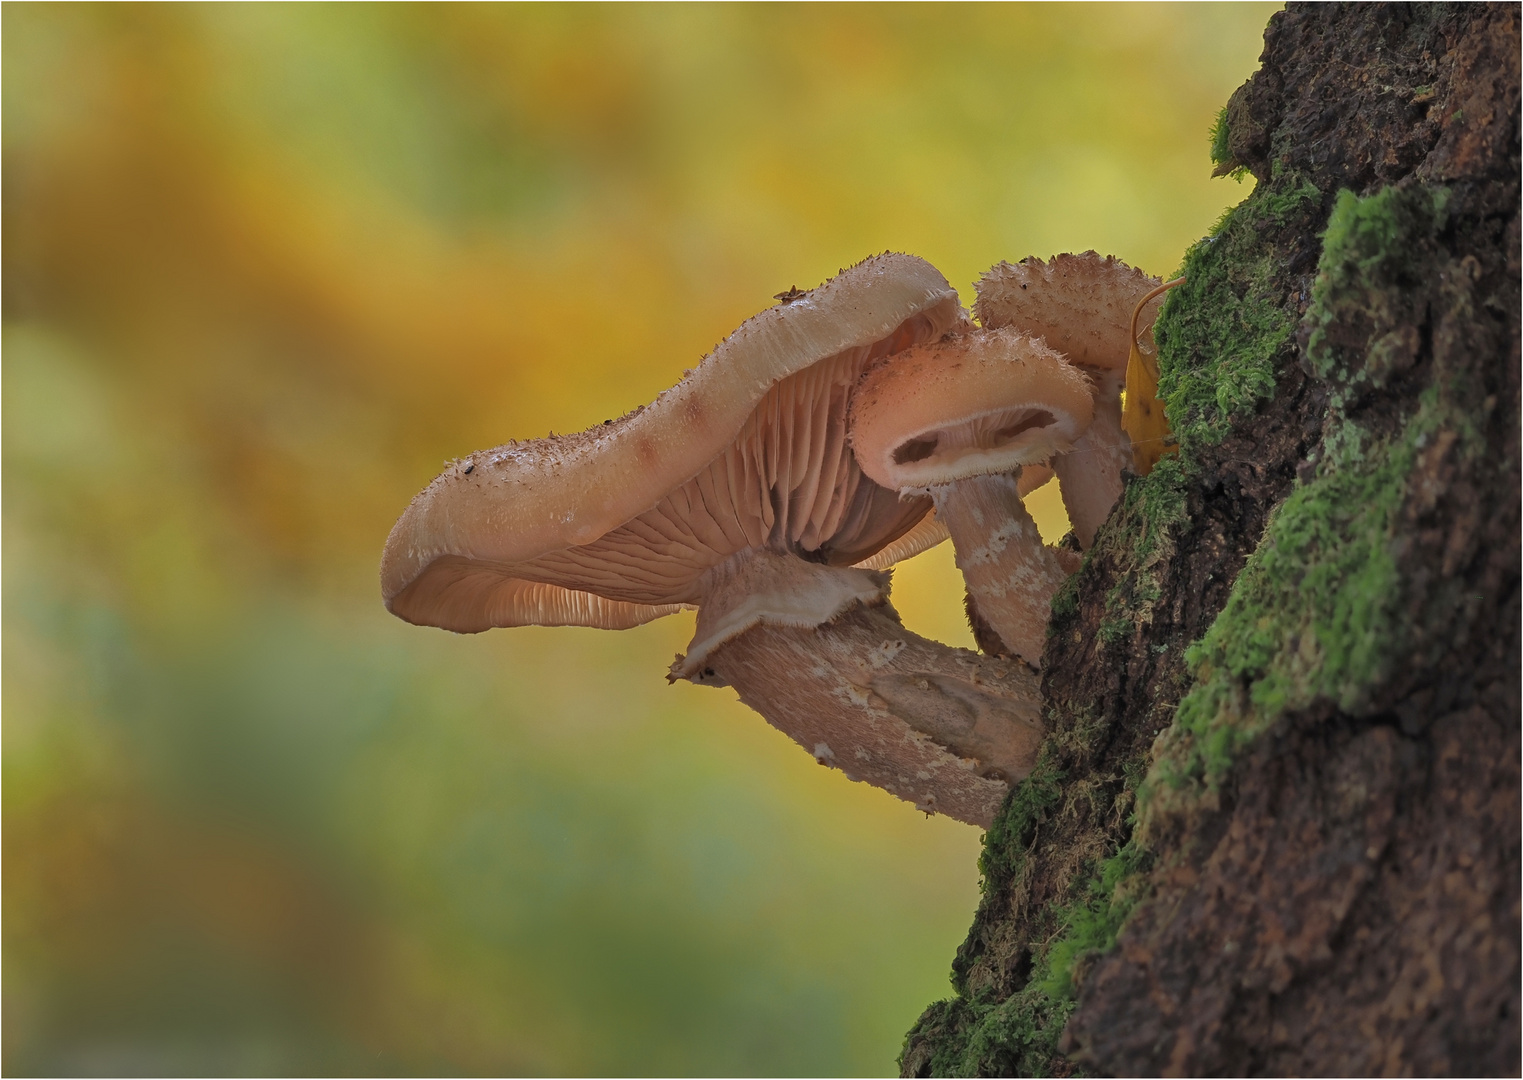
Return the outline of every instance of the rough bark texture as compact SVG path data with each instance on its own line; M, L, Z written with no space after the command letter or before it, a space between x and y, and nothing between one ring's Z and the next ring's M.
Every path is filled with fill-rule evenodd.
M1517 6L1293 6L1270 21L1261 69L1227 104L1213 153L1223 171L1250 170L1259 185L1184 261L1188 282L1170 294L1157 325L1163 396L1182 450L1128 487L1080 571L1057 598L1043 668L1048 735L1032 777L1013 791L986 837L984 902L954 964L955 998L930 1007L905 1042L904 1074L1517 1074L1519 1066L1519 10Z

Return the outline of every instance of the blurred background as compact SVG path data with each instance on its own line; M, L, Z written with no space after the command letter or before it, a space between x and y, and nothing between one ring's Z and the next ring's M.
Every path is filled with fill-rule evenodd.
M1094 248L1163 275L1246 188L1210 177L1206 135L1217 109L1255 67L1271 5L693 6L7 5L3 8L4 114L3 592L4 1071L10 1074L320 1073L889 1074L907 1027L939 996L978 899L978 830L934 817L825 769L721 690L665 684L664 669L692 632L688 616L621 633L529 628L461 638L390 619L378 600L377 557L394 517L447 459L513 438L580 429L651 399L773 295L888 248L926 256L962 291L993 261ZM894 597L911 628L968 645L950 550L936 549L900 571ZM1040 521L1051 539L1065 526L1049 498Z

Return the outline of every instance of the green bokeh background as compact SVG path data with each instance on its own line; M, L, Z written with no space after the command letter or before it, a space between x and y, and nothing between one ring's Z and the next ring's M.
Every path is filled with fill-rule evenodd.
M581 429L650 399L776 293L888 248L924 255L962 289L995 260L1094 248L1163 274L1245 189L1209 178L1206 133L1217 108L1254 67L1271 5L703 6L7 5L3 8L4 112L4 1068L7 1073L322 1073L887 1074L918 1011L938 996L977 899L978 834L827 771L723 692L663 681L692 624L677 617L624 633L531 628L463 638L400 624L380 607L375 566L390 523L445 459L510 438ZM951 553L937 549L899 572L895 600L913 628L965 645ZM1050 498L1039 516L1049 534L1063 525Z

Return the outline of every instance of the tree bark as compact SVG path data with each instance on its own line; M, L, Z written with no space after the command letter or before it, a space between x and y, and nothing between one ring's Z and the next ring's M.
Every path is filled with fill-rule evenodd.
M1249 170L1259 184L1185 260L1186 284L1171 293L1157 324L1162 395L1181 450L1128 486L1080 570L1058 596L1044 656L1043 699L1050 730L1032 777L1012 791L985 839L983 904L953 966L954 998L929 1007L905 1042L903 1074L1517 1074L1519 1067L1520 832L1519 559L1519 9L1516 5L1294 5L1270 20L1261 69L1226 105L1213 152L1221 171Z

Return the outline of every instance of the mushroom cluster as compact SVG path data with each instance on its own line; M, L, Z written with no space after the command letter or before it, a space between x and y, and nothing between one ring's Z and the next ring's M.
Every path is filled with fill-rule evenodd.
M679 383L645 407L579 434L506 444L456 461L411 502L388 538L380 572L385 605L404 620L464 633L529 624L627 628L685 608L697 610L696 635L667 678L734 688L741 699L825 763L931 811L987 826L1010 785L1031 771L1042 735L1036 674L1051 596L1070 566L1042 544L1020 499L1056 472L1085 545L1109 506L1101 496L1070 496L1098 472L1104 490L1119 492L1121 428L1091 435L1108 417L1111 336L1088 351L1054 312L1066 301L1091 325L1110 316L1089 292L1072 301L1067 259L1086 267L1099 256L1060 256L1047 277L1003 263L981 281L976 328L942 275L918 257L888 253L864 261L811 291L791 290L735 331ZM889 567L951 534L974 602L1017 660L953 649L907 631L889 602ZM1008 286L1047 300L1046 307L1003 300L1011 273L1033 278ZM1144 294L1154 283L1111 259L1102 261L1141 280ZM1079 467L1067 462L1086 453L1104 462Z
M1070 552L1044 546L1022 499L1055 472L1079 548L1086 551L1121 492L1123 470L1132 465L1132 446L1122 424L1121 398L1139 322L1146 330L1156 314L1157 281L1117 260L1091 252L997 264L978 282L975 309L981 328L920 345L882 360L867 373L854 399L850 429L859 461L870 478L905 495L929 495L950 534L967 587L969 614L985 646L1039 666L1053 596L1074 564Z
M1158 301L1154 298L1133 323L1140 302L1159 287L1160 281L1114 258L1089 251L1079 255L1061 254L1047 262L1035 257L996 265L979 280L974 311L984 329L1012 327L1038 337L1091 377L1094 388L1093 422L1069 451L1053 461L1068 515L1081 549L1087 550L1121 492L1123 470L1132 466L1131 443L1122 426L1121 397L1133 344L1133 325L1148 329L1156 317Z

